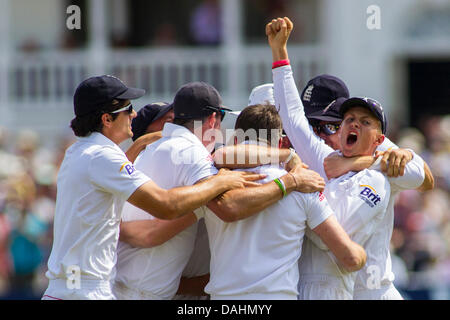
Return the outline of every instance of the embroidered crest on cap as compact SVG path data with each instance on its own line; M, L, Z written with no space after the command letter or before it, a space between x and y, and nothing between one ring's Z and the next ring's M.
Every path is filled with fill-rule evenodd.
M304 101L309 101L311 100L312 90L314 89L314 85L310 85L310 87L309 85L305 91L303 98Z

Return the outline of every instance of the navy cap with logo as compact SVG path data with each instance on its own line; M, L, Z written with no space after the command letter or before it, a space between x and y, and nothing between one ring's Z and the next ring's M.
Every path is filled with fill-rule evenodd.
M343 118L348 110L353 107L361 107L369 109L376 117L381 123L382 133L385 134L387 127L387 119L383 109L380 103L372 98L364 97L353 97L348 99L341 105L340 112Z
M173 108L173 105L166 102L157 102L150 104L146 105L139 110L136 117L132 121L132 127L133 135L132 140L135 140L141 136L146 133L147 128L149 125L163 116Z
M76 116L81 117L100 110L104 107L104 105L110 102L114 99L119 99L130 100L140 98L145 94L145 90L141 89L128 87L119 79L110 75L99 76L91 77L81 82L77 88L74 95L74 112Z
M174 114L174 119L200 119L209 115L213 112L233 111L229 109L222 107L222 99L218 91L212 86L204 82L192 82L184 85L178 90L175 96L173 104Z
M301 94L301 99L304 106L305 114L308 119L310 114L316 114L326 107L333 101L340 97L347 98L349 97L349 90L342 80L334 76L326 74L322 74L311 79L304 88Z
M312 113L308 115L308 119L312 119L321 121L338 122L342 121L342 116L340 112L341 105L348 99L341 97L334 100L327 106L323 109L314 113Z

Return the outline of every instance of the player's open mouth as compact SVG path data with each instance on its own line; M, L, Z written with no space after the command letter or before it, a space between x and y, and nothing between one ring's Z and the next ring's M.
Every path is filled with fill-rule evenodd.
M353 132L350 132L347 137L346 141L347 145L351 146L355 144L357 141L358 137L357 133Z

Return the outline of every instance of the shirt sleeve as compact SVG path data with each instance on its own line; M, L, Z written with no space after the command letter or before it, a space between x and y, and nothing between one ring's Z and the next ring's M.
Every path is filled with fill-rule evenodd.
M88 168L89 174L91 181L97 188L126 200L133 194L136 189L147 182L151 179L141 172L135 169L132 163L127 159L126 155L113 148L103 147L93 155Z
M305 115L304 108L297 89L293 76L291 66L284 66L273 69L274 95L276 106L283 123L283 127L297 153L300 157L309 167L309 169L316 171L326 180L328 180L323 165L324 159L334 150L326 144L320 137L316 136Z
M393 149L397 149L400 148L389 139L386 136L382 144L378 146L376 150L379 151L388 151Z
M304 195L308 198L308 206L306 211L307 215L307 224L312 230L326 220L327 218L333 214L333 212L328 203L323 193L319 192Z
M180 151L180 157L185 160L179 169L180 178L184 185L193 185L199 181L213 175L217 174L218 172L217 168L214 166L214 162L209 152L202 146L193 145Z
M412 160L407 163L405 167L405 171L403 176L393 177L387 177L391 185L392 191L397 191L410 190L415 189L421 186L425 178L424 162L423 159L412 150L408 149L413 155ZM376 149L380 151L385 151L395 149L399 147L387 138L385 138L384 142ZM379 162L377 162L370 168L377 170L381 172L381 167Z
M318 247L323 250L329 250L327 246L323 242L317 234L312 230L321 224L331 216L333 212L328 203L323 193L314 193L312 194L305 194L308 198L308 210L306 210L307 218L307 226L305 231L305 235Z

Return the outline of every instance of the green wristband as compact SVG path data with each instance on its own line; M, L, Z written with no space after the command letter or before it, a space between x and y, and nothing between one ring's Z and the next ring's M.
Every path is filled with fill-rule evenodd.
M281 190L283 194L283 197L287 196L286 195L286 190L283 182L278 178L274 179L274 181L278 186Z

